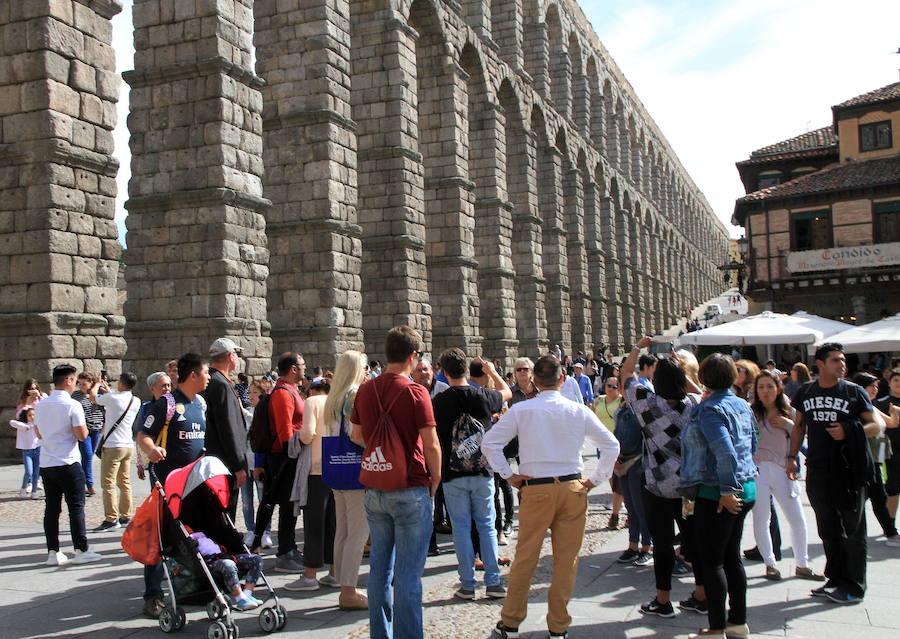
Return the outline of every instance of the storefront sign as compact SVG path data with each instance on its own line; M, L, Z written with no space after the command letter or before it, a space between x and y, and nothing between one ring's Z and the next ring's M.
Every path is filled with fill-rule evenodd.
M848 247L843 247L795 252L788 252L786 261L788 272L797 273L817 271L826 271L856 268L876 267L900 264L900 242Z

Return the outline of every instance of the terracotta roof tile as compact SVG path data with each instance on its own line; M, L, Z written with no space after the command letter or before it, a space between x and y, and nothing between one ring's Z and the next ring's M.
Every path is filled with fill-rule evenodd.
M748 194L737 201L738 205L758 201L825 193L836 191L848 190L894 183L900 185L900 154L888 157L861 161L855 161L830 166L816 172L804 175L783 183Z
M847 108L856 107L890 101L900 99L900 82L896 82L872 91L862 94L832 107L833 111Z
M837 147L837 137L832 126L829 125L794 137L753 151L750 155L751 160L763 156L778 155L833 147Z

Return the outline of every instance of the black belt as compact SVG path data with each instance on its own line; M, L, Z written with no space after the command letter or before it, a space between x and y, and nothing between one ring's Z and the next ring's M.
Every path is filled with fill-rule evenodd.
M524 486L537 485L567 482L581 479L581 473L574 473L569 475L554 477L546 477L523 480L522 485Z

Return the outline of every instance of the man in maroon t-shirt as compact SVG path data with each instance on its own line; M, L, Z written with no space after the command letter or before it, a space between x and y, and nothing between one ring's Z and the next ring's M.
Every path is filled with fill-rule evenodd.
M407 474L400 490L367 489L365 497L365 506L371 534L370 573L367 583L371 636L377 639L391 639L396 633L397 639L417 639L423 637L421 579L432 529L432 497L441 479L441 453L428 389L412 381L409 377L422 348L420 335L410 327L400 326L389 331L386 341L387 366L379 376L359 388L351 416L353 442L365 447L367 438L371 438L380 416L379 404L389 412L400 440L408 454ZM387 592L393 578L393 606ZM364 454L370 457L379 449L367 449Z

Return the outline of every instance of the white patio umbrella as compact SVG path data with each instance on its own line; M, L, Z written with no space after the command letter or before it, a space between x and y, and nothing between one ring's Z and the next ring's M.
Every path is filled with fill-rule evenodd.
M843 345L845 352L853 353L866 352L881 352L900 351L900 313L893 316L864 325L852 327L846 330L830 335L825 339L817 340L817 344L825 342L837 342Z
M679 339L682 344L709 345L762 345L785 344L811 344L849 325L833 322L824 318L818 318L819 322L813 320L814 316L796 317L764 310L762 313L724 324L682 335ZM825 323L842 325L837 327L824 325Z

